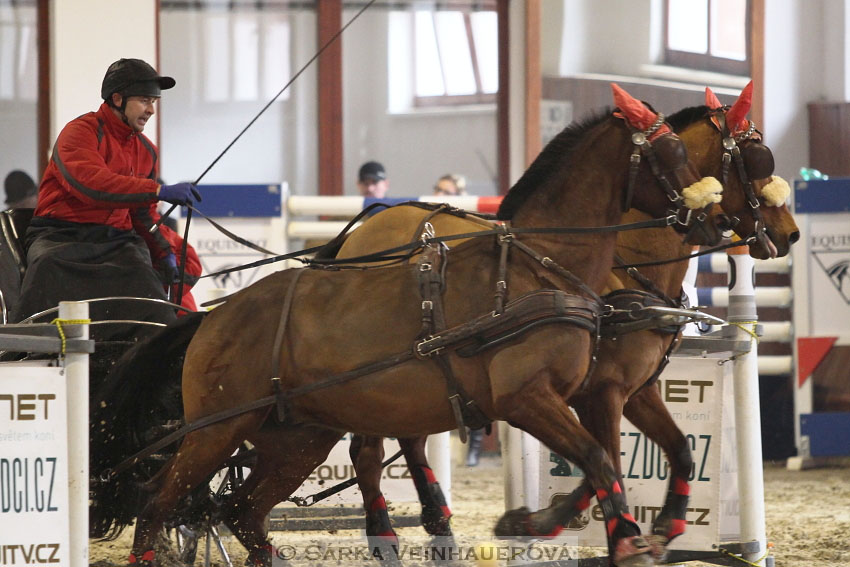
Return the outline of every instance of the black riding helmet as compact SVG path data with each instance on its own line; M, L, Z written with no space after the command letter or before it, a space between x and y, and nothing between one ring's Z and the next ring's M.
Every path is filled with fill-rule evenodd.
M126 104L126 98L130 96L152 96L159 97L162 90L170 89L175 86L176 82L172 77L160 76L153 67L141 59L127 59L123 58L111 64L107 70L102 83L101 94L102 99L112 106L112 93L121 94L124 99L122 107Z

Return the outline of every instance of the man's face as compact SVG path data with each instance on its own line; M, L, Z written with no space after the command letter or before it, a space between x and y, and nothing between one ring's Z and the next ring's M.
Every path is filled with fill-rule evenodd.
M126 105L124 113L127 118L128 124L137 132L142 132L147 122L155 113L155 105L159 98L150 96L131 96L126 98ZM117 106L120 107L121 95L112 95L118 98Z
M454 182L449 179L440 179L437 183L434 189L434 195L441 196L458 196L458 189Z
M358 182L358 187L362 196L367 197L384 198L388 190L388 180L384 179L380 180L372 178L366 178L366 179Z

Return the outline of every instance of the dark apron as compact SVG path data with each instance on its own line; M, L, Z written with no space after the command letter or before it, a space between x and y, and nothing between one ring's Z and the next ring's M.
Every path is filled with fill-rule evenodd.
M133 231L122 231L106 225L84 224L34 217L26 231L27 267L21 288L20 300L12 311L11 321L19 321L41 311L58 306L58 302L116 296L167 299L161 281L152 267L148 248L140 236ZM122 302L90 303L90 317L92 321L116 319L168 323L175 319L174 310L167 306L145 302ZM91 336L97 340L134 340L149 335L153 327L143 328L139 325L112 324L91 326ZM38 320L49 321L59 315L51 314Z

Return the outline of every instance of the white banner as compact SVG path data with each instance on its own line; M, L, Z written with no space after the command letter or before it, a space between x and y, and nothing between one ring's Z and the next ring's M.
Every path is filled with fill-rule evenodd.
M808 261L809 289L809 336L832 336L847 337L850 318L850 214L844 213L809 215Z
M48 564L69 565L69 525L66 381L61 368L2 365L0 369L0 565L12 567Z
M221 270L241 266L270 257L230 239L204 220L198 218L193 221L189 237L190 243L199 255L203 270L202 275L212 274ZM201 278L192 289L192 294L200 308L201 304L215 297L215 290L223 289L227 295L247 287L274 272L291 266L283 261L208 278ZM279 218L242 218L214 219L228 229L254 244L278 254L285 253L285 245L283 220ZM181 220L181 236L184 221Z
M346 434L342 440L335 445L325 462L317 468L293 495L303 497L315 494L356 476L349 454L351 434ZM418 497L403 455L397 460L382 470L381 489L388 502L416 502ZM363 504L362 497L356 485L322 501L321 506L333 506L341 504ZM400 448L396 439L384 439L385 460L396 454Z
M738 536L737 473L731 371L730 364L718 365L718 358L682 358L674 357L657 384L674 420L687 437L692 453L694 465L691 476L686 532L671 544L671 549L712 550L720 541L736 541ZM624 418L621 425L621 465L629 509L644 534L650 533L651 523L663 506L669 478L669 466L661 449ZM580 485L583 476L580 469L541 446L539 508L548 507L554 495L569 493ZM578 536L579 546L607 546L601 509L594 499L593 505L567 528L567 533Z

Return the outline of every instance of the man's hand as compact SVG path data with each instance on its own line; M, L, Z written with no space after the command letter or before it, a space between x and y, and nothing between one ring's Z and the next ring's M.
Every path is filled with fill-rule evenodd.
M187 182L184 182L171 185L161 185L158 195L160 200L166 201L173 204L184 205L190 205L195 201L201 202L202 198L198 190L194 184Z
M164 284L167 285L179 282L179 270L175 254L171 253L164 257L160 262L160 268L162 275Z

